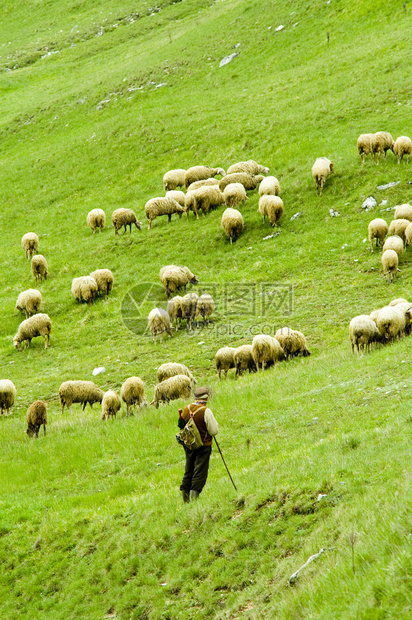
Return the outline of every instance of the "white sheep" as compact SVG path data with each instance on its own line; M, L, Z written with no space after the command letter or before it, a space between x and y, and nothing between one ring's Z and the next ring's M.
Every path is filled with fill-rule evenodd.
M411 205L407 203L396 206L394 213L394 219L405 219L411 222L412 222L412 205Z
M380 334L377 325L369 315L360 315L355 317L350 321L349 328L349 338L351 343L352 353L363 353L366 347L366 351L370 351L372 344L380 340Z
M165 173L163 177L163 183L165 191L174 190L178 187L185 187L185 177L186 169L174 169Z
M195 315L195 319L198 324L201 316L204 323L209 324L209 319L215 308L215 303L211 295L207 293L204 293L198 297L196 307Z
M110 390L105 392L102 400L102 412L101 419L105 420L111 417L115 418L117 413L121 407L121 400L118 394L114 390Z
M165 380L173 376L180 375L186 375L191 381L191 385L193 389L197 382L194 378L191 372L184 364L178 363L169 362L161 365L157 370L157 378L158 384Z
M96 297L99 291L98 286L96 282L92 276L83 276L72 279L71 292L77 302L85 301L91 305Z
M16 311L25 312L26 318L38 313L40 309L42 301L42 296L40 292L35 289L28 289L28 290L21 292L18 297L15 308Z
M227 346L221 348L216 352L214 360L219 379L221 379L221 374L223 371L227 379L227 373L229 369L235 368L234 355L236 348Z
M97 269L89 275L94 279L96 283L98 288L98 292L104 294L107 300L108 295L111 291L113 286L114 281L114 277L112 272L108 269Z
M412 244L412 221L411 224L406 228L405 233L405 245L408 246Z
M383 252L381 260L383 267L383 271L388 283L393 282L397 274L398 268L398 254L393 249L388 249Z
M249 161L244 161L236 163L230 166L227 171L227 174L237 173L242 172L246 172L253 175L268 174L269 172L269 168L258 163L253 160L247 160Z
M312 355L308 349L306 339L303 333L297 330L294 330L288 327L278 329L275 335L276 340L279 342L284 352L286 359L300 355L304 357Z
M122 400L126 403L127 411L127 415L131 415L133 413L132 408L135 410L137 406L142 407L148 404L144 399L144 384L141 378L136 376L132 376L125 380L121 387L120 395Z
M177 190L169 190L168 192L167 190L165 197L174 199L178 204L184 208L185 204L185 194L183 191Z
M172 337L172 326L170 322L170 318L166 310L159 308L155 308L149 313L148 318L148 326L153 338L153 342L156 343L156 336L159 334L161 338L161 342L163 342L163 337L166 332Z
M16 396L17 391L15 386L11 380L7 379L2 379L4 380L0 380L0 413L2 416L5 410L7 415L9 415L10 409L14 404Z
M230 244L239 237L242 232L244 227L244 223L242 215L237 209L231 208L227 208L223 213L221 221L221 225L225 232L226 236L230 239Z
M368 238L370 245L372 253L373 251L373 240L376 239L376 247L383 246L384 240L388 232L388 225L384 219L380 218L374 218L368 225Z
M205 186L191 192L190 193L193 197L193 206L192 208L197 217L200 210L206 213L212 208L215 208L225 203L224 193L220 190L218 186Z
M28 259L35 254L36 254L39 248L39 239L38 234L31 232L24 234L21 240L21 244L23 249L24 249L26 258Z
M210 179L205 179L197 181L194 182L189 185L187 189L187 192L192 191L201 187L206 186L210 186L219 185L220 180L213 178L208 178Z
M171 400L182 399L187 400L191 398L192 386L191 379L185 375L176 375L164 380L155 387L154 398L150 405L154 405L158 409L159 404L163 402L169 403Z
M390 236L391 235L397 235L402 238L403 241L405 241L405 234L406 230L410 223L409 220L405 219L396 219L391 222L390 222L388 231Z
M412 154L412 142L410 138L406 136L398 137L394 144L393 149L394 154L397 156L398 164L399 164L405 154L407 158L407 163L409 163L409 158Z
M260 182L262 182L264 178L262 175L252 175L246 172L238 172L234 173L228 174L221 179L219 183L219 189L223 192L226 186L232 183L241 183L246 190L254 190Z
M29 348L32 338L39 336L43 337L45 344L45 349L48 348L50 340L50 334L52 330L52 323L50 318L47 314L42 313L36 314L22 322L19 327L16 336L14 337L13 344L17 350L21 350L23 342L27 341L27 346Z
M38 434L41 426L43 425L44 435L46 435L47 413L47 402L39 400L32 403L29 407L27 411L27 425L26 434L30 437L34 436L38 439Z
M404 246L402 238L396 235L392 235L386 239L382 248L382 254L387 250L393 250L398 254L398 258L402 255L404 250Z
M263 370L268 366L275 364L280 360L284 358L284 352L279 342L274 338L268 335L261 334L254 337L252 343L252 355L258 371L261 369Z
M91 381L73 380L62 382L59 389L59 397L62 413L63 414L65 405L68 410L71 414L71 405L74 403L81 403L83 412L88 402L91 408L95 402L101 403L104 395L103 391Z
M332 173L334 168L334 164L326 157L321 157L316 159L316 160L312 167L312 176L318 189L319 187L321 196L324 184L330 173Z
M171 323L175 322L175 328L177 332L181 324L181 321L183 317L182 312L182 296L175 296L168 300L167 309L170 319Z
M191 183L198 181L214 177L217 175L225 176L225 171L221 168L212 168L208 166L203 165L199 165L190 168L186 170L185 177L185 185L187 189Z
M167 215L170 223L172 214L177 213L180 219L184 211L183 207L173 198L169 197L156 197L158 198L153 198L146 202L145 207L145 214L148 220L148 229L150 229L153 221L160 216Z
M33 256L31 263L31 268L32 274L35 279L37 285L38 280L42 281L43 279L47 279L48 273L48 264L46 259L43 255L40 254Z
M268 195L272 195L279 196L280 192L280 186L279 182L277 178L273 176L269 176L264 178L260 184L259 189L259 196Z
M115 235L118 235L118 231L124 226L124 234L127 230L128 225L131 233L131 228L133 223L141 231L141 222L137 220L136 215L132 209L126 208L119 208L112 213L112 221L115 231Z
M385 132L379 131L374 134L374 139L372 139L372 155L375 159L375 154L378 153L377 161L377 165L379 164L379 160L382 153L386 159L387 150L393 150L394 144L394 140L389 132Z
M256 365L253 358L252 351L252 345L248 344L239 346L235 350L233 355L235 370L235 376L240 376L248 369L249 373L257 371Z
M225 203L227 207L237 207L241 203L245 203L248 198L246 191L244 187L241 183L229 183L224 189L223 195Z
M89 226L93 232L93 236L98 228L100 233L105 226L106 222L106 216L104 210L97 208L90 211L87 216L87 226Z
M371 318L374 318L378 328L381 340L385 342L389 342L393 340L398 339L404 335L406 326L406 319L405 310L397 306L386 306L371 314Z
M258 211L263 217L263 221L267 215L267 217L272 226L276 226L278 222L283 215L284 211L284 205L282 200L280 197L272 195L262 195L259 199L258 207Z
M367 134L362 134L358 137L357 142L357 148L358 152L361 157L362 164L364 164L365 156L371 154L374 159L373 145L375 138L375 134L371 133Z
M186 320L186 325L188 330L192 330L194 321L195 320L198 297L197 293L190 292L182 297L182 303L181 301L182 311L182 318Z
M186 291L186 287L188 283L195 284L199 282L198 278L185 266L168 265L160 269L159 276L160 279L165 288L165 291L168 298L176 291L182 288Z

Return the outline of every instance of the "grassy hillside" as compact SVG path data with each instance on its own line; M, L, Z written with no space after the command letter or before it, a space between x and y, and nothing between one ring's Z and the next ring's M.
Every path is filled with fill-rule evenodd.
M395 204L411 202L411 171L405 160L398 166L392 152L377 167L369 157L361 167L355 141L360 133L388 130L394 137L412 134L409 35L412 17L408 4L343 0L257 3L243 0L192 0L124 3L59 0L53 3L3 2L0 32L0 119L1 231L0 378L12 379L18 390L12 417L1 419L0 618L166 619L219 618L409 618L411 613L410 567L410 480L411 392L409 338L356 359L349 353L348 322L355 314L368 313L397 297L411 297L412 252L403 253L397 281L389 287L382 276L379 253L368 251L367 223L376 216L391 221ZM168 360L188 364L200 383L213 387L212 408L220 424L220 442L239 490L235 493L215 449L207 485L198 503L183 507L178 491L184 460L175 440L177 403L103 423L96 408L60 415L58 387L65 379L92 379L103 389L119 389L126 377L137 374L145 381L148 400L152 398L158 366ZM252 191L242 211L246 229L232 246L220 226L222 207L199 219L157 218L148 231L143 207L148 199L163 194L162 176L166 170L200 164L224 167L249 158L265 164L279 180L285 209L278 236L257 212L258 192ZM143 294L152 286L154 302L166 306L166 297L159 286L158 269L169 263L187 264L200 280L198 288L212 293L217 303L215 323L192 333L182 330L155 346L144 325L152 303ZM247 343L260 331L271 333L286 324L305 333L313 356L280 364L276 369L218 383L212 358L220 346ZM51 276L38 286L54 326L47 352L36 338L29 349L18 353L11 344L22 319L14 310L18 293L35 285L20 242L25 232L36 231ZM107 301L77 305L70 293L71 279L105 266L113 271L116 283ZM31 442L24 434L27 406L38 398L48 400L48 435ZM143 228L115 237L110 215L118 207L134 208ZM328 156L336 166L319 198L309 170L318 156ZM93 237L85 222L88 211L103 207L109 225ZM327 550L304 570L294 586L287 585L289 576L323 547ZM362 211L362 202L371 194L379 203L371 212ZM223 68L218 62L235 51L239 54ZM101 365L107 370L94 378L91 371ZM376 187L395 181L399 184L383 191Z

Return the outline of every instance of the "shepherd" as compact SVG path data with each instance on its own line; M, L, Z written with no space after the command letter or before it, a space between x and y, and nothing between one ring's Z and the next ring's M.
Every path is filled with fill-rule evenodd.
M206 483L207 479L213 439L218 433L218 424L210 408L206 407L209 395L209 389L206 387L199 387L194 392L195 402L186 406L183 411L179 409L179 419L178 424L179 428L183 428L187 423L192 418L199 432L202 443L201 447L193 448L183 445L186 457L185 470L180 488L184 503L197 499Z

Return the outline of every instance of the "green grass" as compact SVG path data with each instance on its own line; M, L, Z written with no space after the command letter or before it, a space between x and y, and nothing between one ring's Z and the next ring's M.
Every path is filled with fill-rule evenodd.
M381 273L380 256L368 252L367 223L374 217L393 218L388 209L411 200L411 172L405 160L398 166L392 153L377 167L369 157L362 168L355 146L358 134L387 129L394 137L410 134L412 115L409 76L412 57L408 36L412 19L409 6L380 1L362 4L348 0L256 3L243 0L160 2L114 2L63 1L3 3L0 42L1 303L0 308L1 378L11 378L18 390L12 417L1 420L0 618L6 618L233 619L238 618L409 618L411 614L410 482L411 393L409 340L403 340L358 359L351 356L347 326L354 315L369 312L396 297L410 298L412 267L409 250L402 256L397 281L388 287ZM184 457L174 439L179 402L102 424L98 408L60 415L58 386L67 379L91 379L95 366L107 368L93 380L104 389L118 389L129 375L141 375L150 401L156 384L156 368L167 360L188 364L200 383L213 387L212 408L220 424L219 441L239 491L234 492L216 449L213 453L209 481L198 503L184 507L178 492ZM264 240L274 232L257 213L258 193L254 190L242 210L246 229L231 247L220 226L222 208L196 220L157 218L149 232L143 208L148 199L163 193L162 178L167 169L202 164L224 167L249 158L264 163L279 180L285 208L279 236ZM182 329L160 346L142 330L135 334L125 325L128 293L140 283L158 283L159 268L168 263L187 264L218 303L213 327L189 333ZM250 342L257 331L275 331L285 324L305 332L313 356L280 364L276 369L218 383L212 362L217 348ZM22 318L13 311L18 293L35 285L19 241L26 231L38 232L51 277L39 286L54 327L47 352L38 338L20 354L11 343ZM116 283L110 297L92 306L76 305L70 293L71 279L105 266L113 271ZM27 406L37 398L48 400L49 423L46 437L29 441L24 433ZM143 224L142 230L115 237L109 220L115 207L133 207ZM336 166L319 198L309 171L317 156L329 156ZM96 206L105 210L109 226L94 238L86 225L87 212ZM279 287L280 303L262 306L263 284ZM323 547L328 550L305 569L293 587L287 578ZM371 194L379 206L365 214L360 205ZM219 60L236 50L240 55L220 69ZM399 185L381 192L376 186L396 180Z

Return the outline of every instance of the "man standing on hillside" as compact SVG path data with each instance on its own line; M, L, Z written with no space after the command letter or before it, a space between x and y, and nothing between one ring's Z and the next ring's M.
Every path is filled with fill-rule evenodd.
M186 457L185 471L180 488L182 492L183 501L186 503L192 500L197 499L205 484L207 479L213 438L218 432L218 424L212 412L207 406L207 402L209 395L209 390L205 387L199 387L194 392L195 402L187 405L183 411L179 410L180 419L178 423L179 427L183 427L189 420L192 415L197 428L198 428L203 445L195 449L191 449L184 445Z

